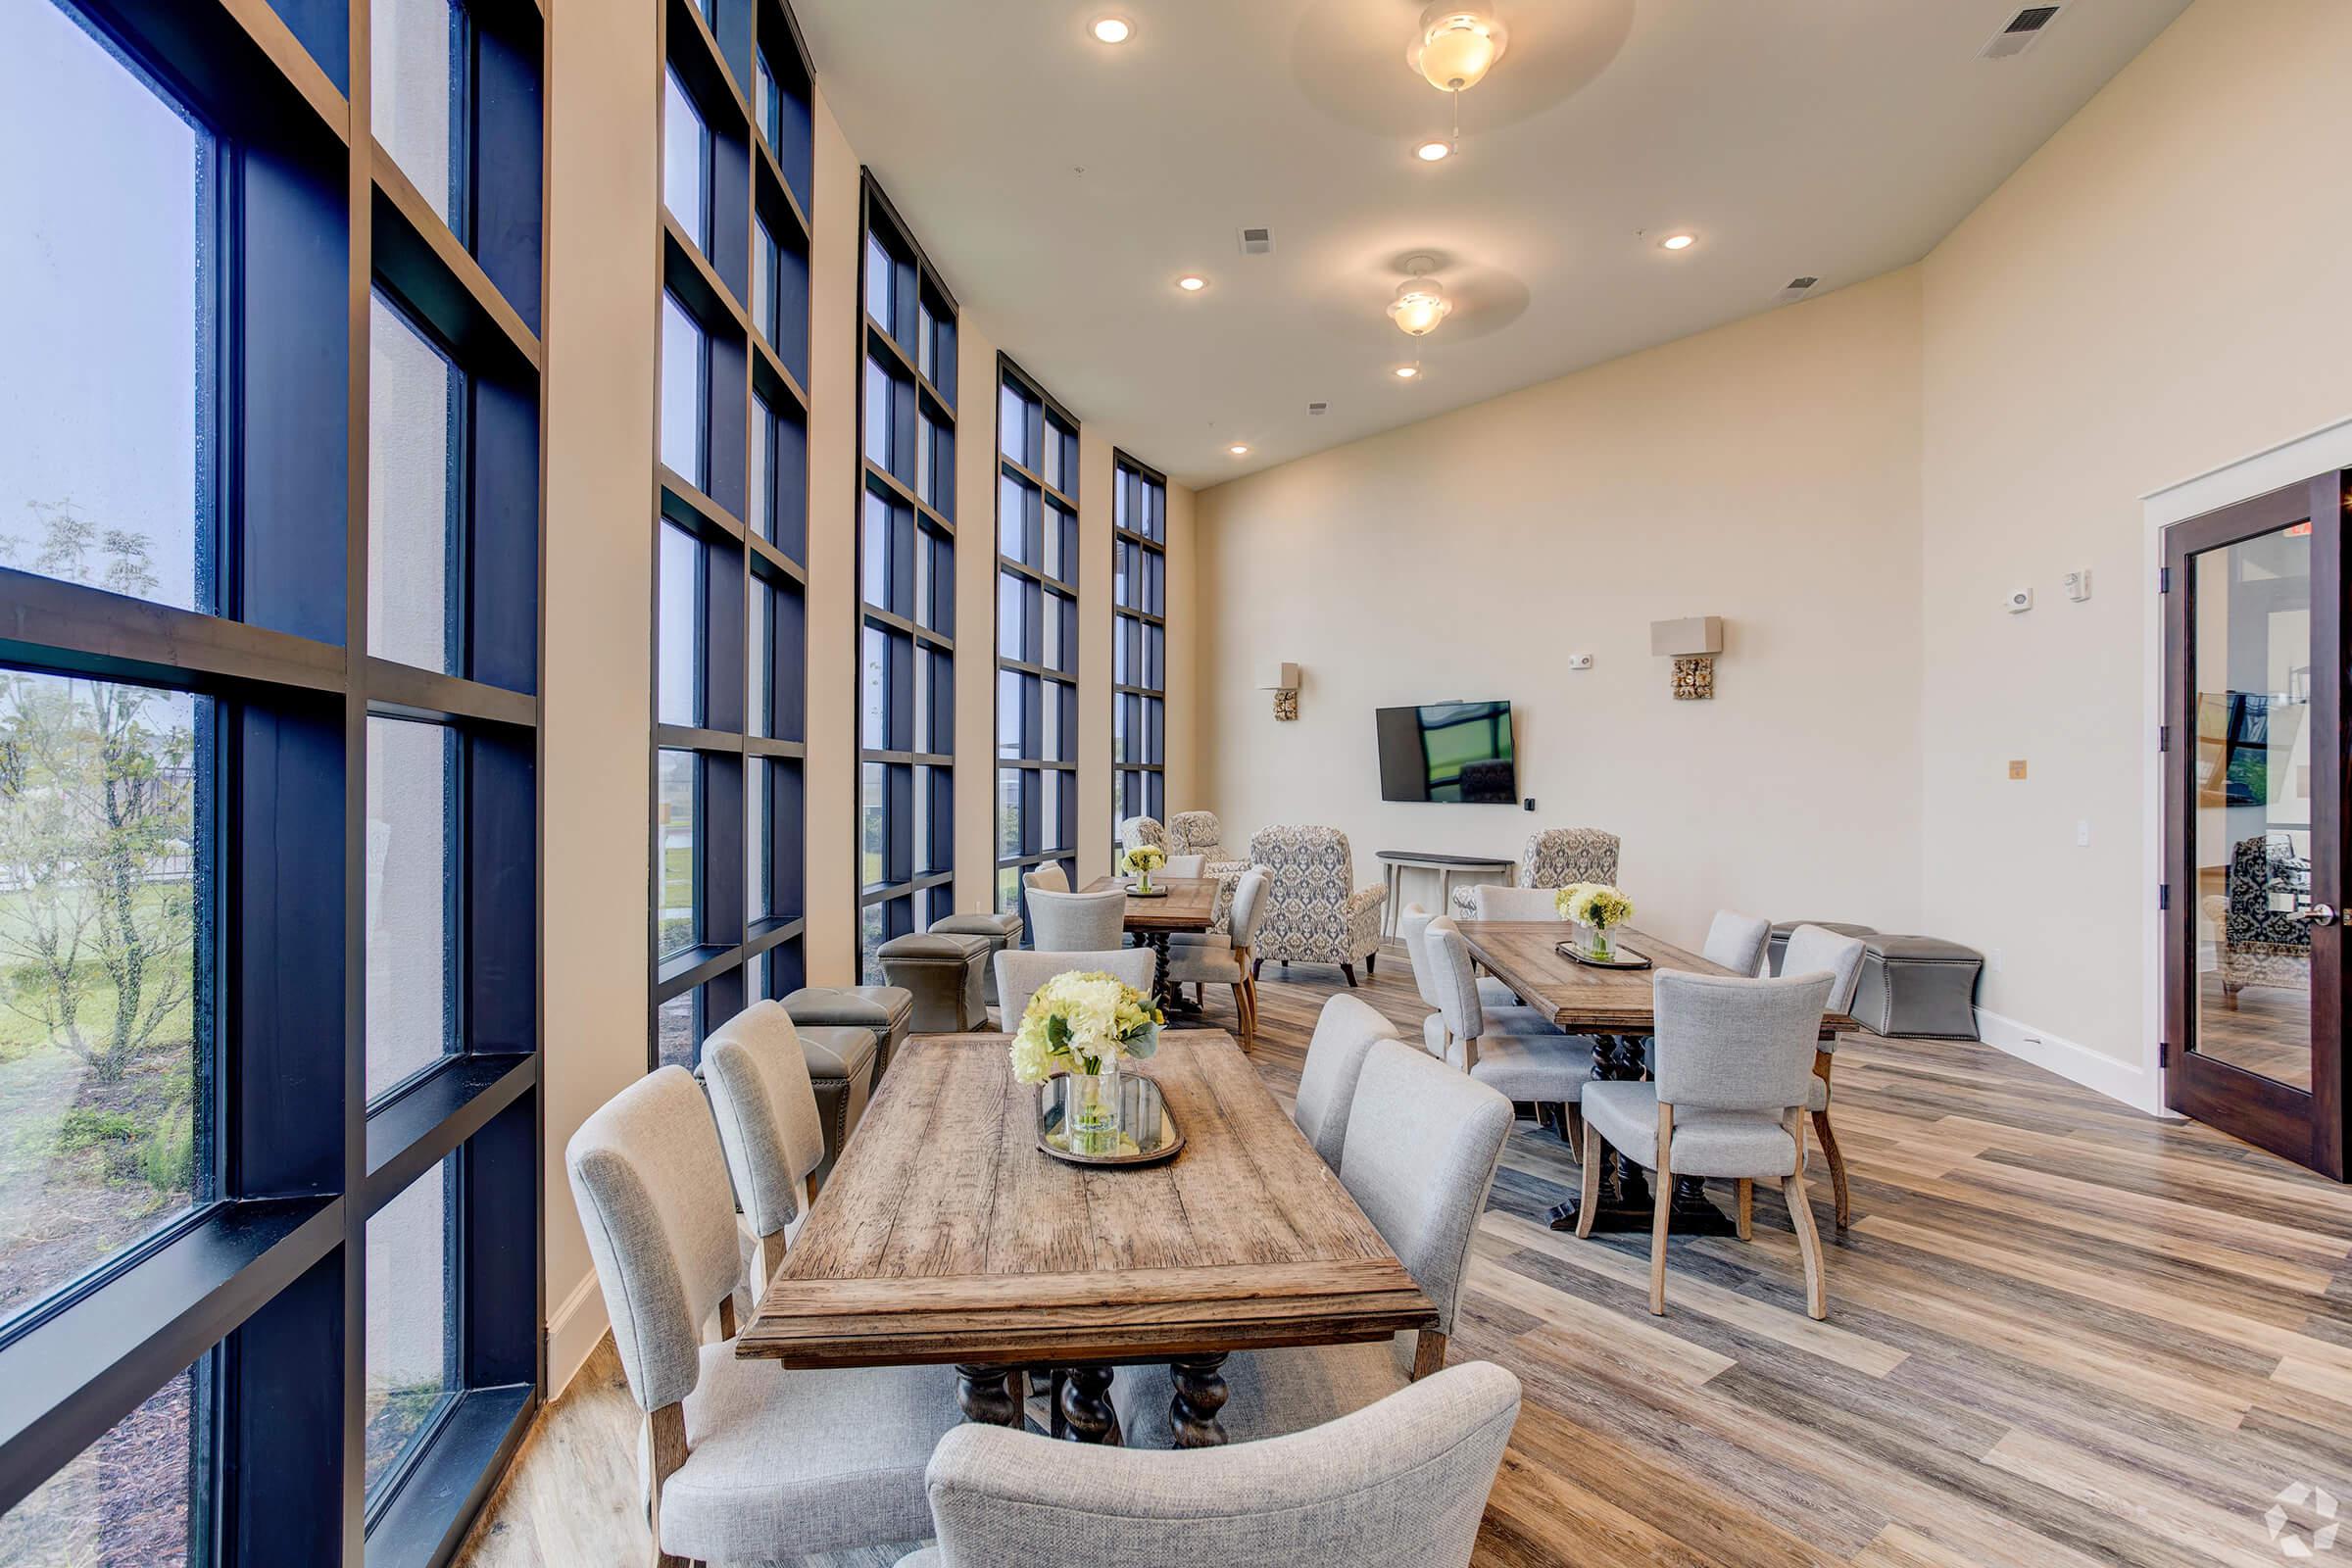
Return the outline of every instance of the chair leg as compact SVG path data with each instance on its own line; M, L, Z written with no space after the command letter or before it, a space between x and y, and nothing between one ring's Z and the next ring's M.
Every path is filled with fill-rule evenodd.
M1846 1173L1840 1149L1837 1141L1826 1110L1811 1112L1811 1121L1830 1170L1834 1194L1836 1225L1839 1231L1846 1230L1850 1220L1850 1198Z
M1368 977L1376 973L1378 952L1368 953L1365 958L1365 971Z
M1251 979L1256 979L1262 970L1263 959L1253 959L1250 968Z
M1745 1241L1752 1240L1753 1210L1753 1179L1742 1178L1737 1182L1738 1205L1737 1232L1739 1239Z
M1351 989L1356 988L1358 984L1352 963L1344 962L1341 966L1347 985Z
M1580 1201L1576 1234L1580 1239L1592 1236L1599 1201L1600 1172L1603 1155L1603 1139L1588 1119L1584 1123Z
M682 1466L688 1454L682 1404L670 1404L648 1414L648 1451L651 1463L649 1522L655 1545L655 1568L694 1568L689 1559L662 1550L660 1545L662 1494L668 1478Z
M1784 1179L1783 1190L1798 1241L1806 1277L1807 1312L1816 1321L1827 1317L1826 1287L1822 1247L1800 1171Z
M1433 1375L1445 1368L1447 1347L1447 1335L1435 1330L1420 1330L1417 1335L1412 1378L1415 1382Z
M1253 1042L1245 993L1245 985L1238 980L1232 987L1238 1028L1240 1032L1244 1049L1249 1050Z
M1668 1231L1673 1190L1670 1152L1673 1116L1671 1104L1661 1102L1658 1107L1657 1136L1657 1162L1654 1177L1655 1192L1651 1237L1649 1311L1654 1315L1665 1316L1665 1282Z
M1562 1139L1574 1150L1581 1149L1584 1143L1584 1132L1585 1124L1580 1105L1572 1102L1562 1102L1557 1107Z

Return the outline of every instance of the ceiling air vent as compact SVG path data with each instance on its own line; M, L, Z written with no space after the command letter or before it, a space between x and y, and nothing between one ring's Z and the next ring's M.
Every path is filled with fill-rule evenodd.
M1269 227L1245 227L1240 230L1240 246L1242 254L1249 256L1261 256L1273 254L1274 240Z
M1805 298L1819 283L1819 277L1811 275L1793 277L1776 297L1778 303L1788 303Z
M1315 401L1308 404L1307 411L1310 416L1322 416L1328 412L1329 404L1325 401Z
M2036 42L2059 13L2061 6L2053 4L2028 7L2019 11L1980 52L1981 59L2003 59L2021 55Z

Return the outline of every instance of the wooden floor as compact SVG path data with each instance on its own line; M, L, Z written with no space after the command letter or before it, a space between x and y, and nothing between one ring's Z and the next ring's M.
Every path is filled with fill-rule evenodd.
M1814 1205L1829 1250L1830 1322L1804 1317L1795 1243L1777 1200L1758 1190L1756 1241L1675 1241L1666 1319L1646 1313L1646 1235L1580 1241L1544 1230L1536 1217L1574 1189L1575 1168L1555 1137L1520 1124L1480 1235L1453 1355L1498 1360L1522 1378L1528 1399L1488 1510L1479 1564L1854 1566L1876 1567L2279 1564L2263 1515L2293 1485L2322 1488L2352 1510L2352 1195L2205 1128L2154 1122L1983 1046L1857 1037L1839 1047L1835 1120L1853 1174L1854 1228L1837 1239L1817 1159ZM651 1562L633 1482L636 1419L608 1342L538 1428L458 1561L481 1568ZM1268 1082L1288 1097L1317 1009L1339 977L1301 968L1288 984L1267 967L1257 1059ZM1424 1010L1395 954L1362 994L1415 1034ZM895 1562L882 1550L810 1560L840 1565ZM2351 1529L2342 1544L2303 1561L2352 1560ZM2288 1532L2314 1523L2304 1504L2289 1511ZM1229 1003L1210 997L1211 1019L1230 1021Z

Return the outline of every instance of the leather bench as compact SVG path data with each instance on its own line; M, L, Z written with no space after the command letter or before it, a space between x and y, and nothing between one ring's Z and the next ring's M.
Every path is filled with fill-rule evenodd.
M1926 936L1875 934L1868 936L1852 1011L1858 1021L1877 1035L1979 1040L1973 1001L1984 960L1981 953L1958 943Z

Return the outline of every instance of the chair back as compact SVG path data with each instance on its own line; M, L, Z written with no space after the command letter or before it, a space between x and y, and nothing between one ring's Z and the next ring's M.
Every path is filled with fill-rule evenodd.
M1059 862L1047 862L1023 874L1023 886L1031 892L1042 891L1066 894L1072 889L1067 875Z
M925 1477L937 1536L936 1568L1028 1568L1039 1563L1151 1564L1166 1568L1466 1568L1500 1460L1522 1400L1517 1378L1490 1362L1469 1362L1425 1378L1361 1410L1304 1432L1233 1446L1173 1451L1074 1445L1007 1427L962 1424L940 1440Z
M1393 1024L1375 1008L1351 995L1333 996L1321 1010L1299 1077L1293 1119L1327 1165L1337 1172L1345 1146L1348 1119L1367 1054L1378 1041L1399 1038Z
M1252 946L1266 907L1266 896L1271 877L1263 868L1253 867L1241 875L1234 888L1229 923L1229 935L1236 948L1247 949Z
M1866 945L1863 938L1842 936L1820 926L1802 924L1791 932L1783 956L1782 973L1788 976L1827 971L1834 979L1825 1010L1841 1013L1850 1012L1857 987Z
M1202 875L1205 863L1205 857L1199 854L1169 854L1161 872L1168 877L1178 879L1198 879Z
M1154 981L1155 955L1149 947L1096 951L1058 952L1005 950L994 956L1000 999L1000 1014L1004 1032L1016 1032L1033 994L1049 981L1065 973L1107 972L1148 997Z
M1028 926L1034 949L1042 953L1087 953L1116 949L1121 945L1127 896L1123 889L1113 888L1096 894L1058 893L1033 888L1028 897L1029 914Z
M1473 917L1480 920L1512 921L1555 921L1561 919L1556 906L1557 888L1538 886L1515 887L1482 884L1471 889Z
M1149 845L1167 851L1168 847L1166 830L1158 820L1146 814L1123 819L1119 824L1118 833L1122 852Z
M1475 1041L1485 1034L1485 1022L1474 963L1456 921L1443 916L1431 920L1421 935L1421 951L1429 976L1429 985L1448 1030L1460 1041Z
M1401 1042L1378 1042L1368 1052L1349 1109L1339 1173L1341 1180L1440 1314L1437 1329L1450 1334L1475 1232L1512 1124L1513 1106L1501 1093Z
M1518 868L1518 886L1527 889L1557 888L1578 882L1616 883L1621 840L1616 835L1592 828L1550 828L1534 833L1527 839Z
M566 1145L566 1167L631 1395L648 1413L685 1399L699 1380L702 1328L742 1278L736 1220L726 1197L727 1167L704 1093L684 1068L670 1064L635 1082L585 1120Z
M1728 910L1719 910L1714 916L1702 949L1702 956L1741 977L1753 977L1760 972L1771 930L1768 921Z
M764 999L726 1021L705 1041L699 1074L706 1089L738 1202L757 1236L772 1237L800 1214L807 1179L823 1161L825 1151L822 1123L809 1070L794 1022L780 1003Z
M1201 810L1173 813L1165 824L1170 854L1199 854L1205 859L1221 858L1221 826L1217 813Z
M1818 1034L1833 976L1818 972L1774 979L1736 978L1661 970L1654 981L1656 1093L1660 1103L1707 1109L1782 1112L1806 1105Z

